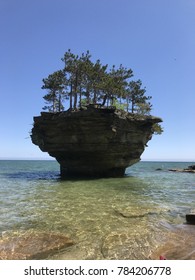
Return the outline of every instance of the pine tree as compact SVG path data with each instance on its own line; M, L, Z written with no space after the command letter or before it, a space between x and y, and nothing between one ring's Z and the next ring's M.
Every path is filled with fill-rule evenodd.
M51 104L44 107L42 108L54 112L58 112L64 110L63 101L65 94L65 90L64 92L66 81L64 74L62 70L61 70L54 72L55 73L49 75L47 78L43 79L43 84L42 89L44 89L48 90L48 93L43 97L45 100L47 104Z
M91 104L99 104L99 106L107 106L116 104L122 108L126 107L127 112L142 114L149 114L151 110L152 106L149 101L151 97L145 95L146 89L142 87L141 79L136 81L132 80L133 72L131 69L125 68L122 64L117 68L114 64L110 70L107 70L108 65L102 65L99 59L94 63L91 59L91 55L88 50L86 53L82 53L81 56L73 54L70 49L64 54L62 60L64 63L64 68L49 75L47 79L43 79L44 84L42 88L48 90L48 94L43 97L46 102L50 104L49 106L45 106L44 109L55 112L63 110L63 103L65 99L69 99L69 110L75 110L82 106L82 104L88 105Z
M83 103L86 107L91 104L102 107L107 106L115 106L123 111L126 106L126 111L134 114L149 115L151 111L152 107L151 103L149 101L152 97L146 95L146 89L142 87L142 83L140 79L136 81L132 80L133 74L132 70L125 67L121 64L118 68L114 65L108 71L108 65L102 65L99 59L94 62L91 59L91 55L88 50L86 53L82 53L81 56L73 54L70 49L64 54L62 60L64 63L64 67L62 70L56 71L43 80L43 84L42 89L45 89L49 92L43 97L47 105L42 108L54 113L64 110L64 106L63 105L65 100L69 100L69 110L77 110L82 107ZM154 133L160 134L163 130L160 125L154 126Z
M148 102L146 101L151 99L151 96L145 96L146 90L145 88L142 88L142 84L141 80L136 80L138 81L131 81L129 82L126 90L127 112L129 112L129 105L131 105L131 113L135 113L141 110L141 105L143 108L143 104L148 104L147 107L148 108L147 111L152 107L150 107L150 103L146 103Z

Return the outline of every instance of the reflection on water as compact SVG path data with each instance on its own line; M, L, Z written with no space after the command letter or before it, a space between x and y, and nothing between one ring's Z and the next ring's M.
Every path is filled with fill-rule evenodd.
M164 252L168 255L167 249L171 247L174 252L182 249L178 245L178 240L188 240L187 244L181 243L185 250L177 254L178 258L194 258L192 245L195 240L195 229L187 225L183 228L177 228L185 223L185 214L194 208L195 187L194 180L194 174L176 174L167 171L170 164L163 163L165 168L161 171L156 171L160 163L140 163L127 170L127 175L123 178L88 180L60 180L58 166L55 162L23 162L18 162L0 162L1 167L0 182L0 232L3 238L12 238L12 236L24 234L24 232L33 231L35 235L40 232L63 234L69 237L74 241L74 245L48 257L55 259L141 259L158 258L158 254ZM169 257L174 258L170 253Z

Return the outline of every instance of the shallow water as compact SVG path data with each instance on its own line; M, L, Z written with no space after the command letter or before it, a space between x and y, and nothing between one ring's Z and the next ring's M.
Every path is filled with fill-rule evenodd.
M2 238L22 235L26 232L47 232L62 233L69 236L76 244L47 258L52 259L143 259L158 258L158 254L165 252L172 258L189 259L195 259L193 252L195 248L195 226L185 225L185 214L195 209L195 174L169 172L169 168L184 168L193 163L147 162L141 162L127 169L124 178L118 178L87 180L61 180L59 176L59 165L54 161L0 161L0 232ZM168 252L172 248L175 253ZM183 246L178 248L178 242ZM185 245L181 242L185 239Z

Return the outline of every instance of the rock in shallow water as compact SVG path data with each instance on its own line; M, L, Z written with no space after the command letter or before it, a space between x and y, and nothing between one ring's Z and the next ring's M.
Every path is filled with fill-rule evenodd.
M150 253L151 248L151 245L149 241L149 237L147 234L142 236L144 237L140 241L140 234L137 236L129 232L113 232L113 233L107 236L103 241L102 247L101 250L102 254L105 259L116 260L130 260L128 259L135 260L140 259L145 260Z
M153 132L153 125L162 121L160 118L149 116L144 116L129 114L107 109L102 109L88 108L87 110L71 111L67 111L59 113L43 113L38 117L34 117L34 124L31 137L33 143L38 146L43 152L47 152L59 162L62 176L113 177L118 177L123 176L127 167L139 161L147 143L151 139Z
M174 232L170 232L166 242L163 242L161 246L159 246L155 251L154 249L151 255L150 254L150 259L159 259L159 256L162 255L166 257L166 259L171 260L195 260L195 227L192 225L180 225L176 227Z
M64 235L60 234L47 233L41 232L43 233L27 233L19 236L15 236L4 238L0 241L0 260L15 260L38 259L44 259L60 250L73 245L73 241Z
M191 213L193 214L186 214L186 219L187 223L195 225L195 213Z

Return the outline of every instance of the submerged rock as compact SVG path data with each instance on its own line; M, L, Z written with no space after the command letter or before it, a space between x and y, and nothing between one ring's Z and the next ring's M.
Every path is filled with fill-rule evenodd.
M168 237L166 242L162 242L162 245L158 246L155 250L153 250L150 256L150 259L156 260L160 258L158 257L164 255L166 259L171 260L195 260L195 228L191 225L183 224L185 225L178 225L175 229L175 231L168 232Z
M44 259L53 254L69 246L73 245L73 241L67 237L61 234L43 233L45 232L39 233L31 233L27 232L20 236L15 235L11 237L0 239L0 260L15 260L38 259Z
M104 258L104 259L115 260L137 260L137 259L141 260L145 260L149 258L150 251L151 249L151 245L149 241L149 237L147 234L143 235L140 233L136 237L131 231L127 232L122 232L118 231L120 232L113 232L107 236L103 239L101 251ZM140 243L140 237L142 237L142 238Z
M33 143L38 146L43 152L47 152L59 162L62 176L83 176L106 177L114 177L124 175L126 168L139 161L147 143L152 138L153 130L153 125L162 121L160 118L149 116L143 116L132 114L128 114L114 109L89 107L87 110L68 111L57 113L46 113L42 112L40 116L34 118L34 124L31 137Z
M142 206L142 208L138 207L123 207L120 209L113 209L117 216L118 215L119 215L124 218L131 218L135 219L138 218L138 219L147 217L155 215L159 215L162 211L162 214L164 211L153 208L149 208L149 207L144 209Z
M194 224L195 226L195 213L189 213L191 214L186 214L186 219L187 223L192 224Z

